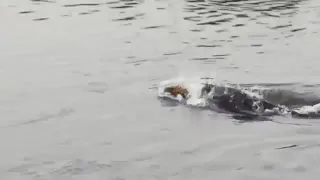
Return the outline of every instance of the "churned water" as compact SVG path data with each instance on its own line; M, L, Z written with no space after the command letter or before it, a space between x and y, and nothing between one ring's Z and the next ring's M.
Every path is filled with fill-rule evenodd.
M1 0L0 5L0 142L0 178L6 180L27 180L31 179L66 180L72 179L83 180L133 180L169 179L176 180L194 180L215 179L238 180L317 179L320 174L320 125L318 119L301 119L278 116L269 121L244 121L233 119L227 114L204 109L163 102L158 99L158 89L162 83L177 79L197 90L198 84L209 79L215 82L273 89L270 98L289 105L315 102L320 97L320 52L320 1L312 0L155 0Z

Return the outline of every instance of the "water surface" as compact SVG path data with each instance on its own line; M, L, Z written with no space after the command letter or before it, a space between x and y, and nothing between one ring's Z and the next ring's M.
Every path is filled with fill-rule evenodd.
M320 128L318 120L306 120L277 117L272 121L244 122L230 118L227 114L182 106L166 106L157 99L157 88L160 82L179 76L197 81L204 77L214 78L215 82L267 86L294 92L319 94L319 34L320 27L319 12L319 0L257 0L241 1L205 0L199 1L139 0L75 1L34 0L30 1L5 0L0 2L0 112L1 116L0 127L1 154L0 172L3 179L148 179L269 179L316 179L319 174L319 136Z

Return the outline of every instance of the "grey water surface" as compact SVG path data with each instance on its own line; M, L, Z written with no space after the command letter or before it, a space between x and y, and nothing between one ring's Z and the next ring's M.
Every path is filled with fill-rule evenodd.
M168 106L157 100L157 87L161 81L177 76L196 77L213 77L220 81L243 84L258 84L301 93L320 95L320 1L314 0L118 0L0 0L0 180L71 180L149 180L153 179L174 180L203 180L207 179L234 180L299 180L303 179L316 180L320 174L320 121L316 119L295 119L288 117L276 117L271 121L245 122L231 118L226 114L182 106Z

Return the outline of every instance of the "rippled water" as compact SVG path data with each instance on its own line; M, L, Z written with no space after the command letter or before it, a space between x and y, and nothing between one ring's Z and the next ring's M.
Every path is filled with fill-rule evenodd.
M165 0L79 0L58 1L50 0L1 0L0 5L0 112L1 116L0 127L1 154L0 171L2 179L165 179L307 179L317 179L320 162L318 158L320 125L318 120L296 119L277 117L272 121L243 122L213 111L181 106L169 106L157 100L157 88L162 81L177 77L199 81L204 77L227 83L266 86L295 93L310 94L314 97L320 96L319 83L319 58L320 2L315 0L214 0L173 1ZM285 98L286 94L278 98Z

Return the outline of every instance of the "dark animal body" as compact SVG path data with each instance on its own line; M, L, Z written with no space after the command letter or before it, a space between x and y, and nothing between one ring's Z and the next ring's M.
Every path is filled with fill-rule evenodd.
M214 92L207 98L210 104L211 103L215 105L220 109L224 110L228 112L239 114L247 116L258 116L263 115L264 110L274 110L276 107L279 111L283 111L283 107L275 104L264 99L252 96L238 88L234 87L219 86L211 84L205 84L201 90L202 96L205 94L210 94L210 92ZM168 92L174 96L177 96L179 93L185 99L189 93L186 89L180 86L175 87L170 87L165 89L166 92ZM320 113L312 113L302 114L295 110L289 110L290 114L295 117L308 118L316 118L320 117Z
M253 96L251 96L245 92L239 89L232 87L224 87L216 86L209 84L205 84L205 85L202 89L202 94L211 92L213 88L216 93L209 97L209 102L213 103L219 107L221 109L223 109L230 112L248 115L258 115L267 109L271 110L275 108L282 108L278 106L273 104L272 103L260 98ZM220 87L220 91L219 93L219 89ZM222 90L221 92L221 88L223 88Z

